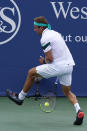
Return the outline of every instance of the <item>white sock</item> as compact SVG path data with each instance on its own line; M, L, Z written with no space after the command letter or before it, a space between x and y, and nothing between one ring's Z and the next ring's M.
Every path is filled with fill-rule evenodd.
M74 104L74 105L76 112L77 113L80 109L79 103L78 103Z
M27 94L27 92L26 94L23 90L19 93L18 97L20 100L24 100L24 99Z

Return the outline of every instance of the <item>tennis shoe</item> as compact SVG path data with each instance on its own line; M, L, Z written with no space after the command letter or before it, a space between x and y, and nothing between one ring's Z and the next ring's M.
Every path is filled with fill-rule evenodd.
M19 99L17 94L16 93L11 91L12 90L7 89L7 94L8 98L14 102L18 105L22 105L23 104L23 100L21 100Z
M76 119L74 122L74 125L81 125L83 123L84 113L83 111L79 110L77 114Z

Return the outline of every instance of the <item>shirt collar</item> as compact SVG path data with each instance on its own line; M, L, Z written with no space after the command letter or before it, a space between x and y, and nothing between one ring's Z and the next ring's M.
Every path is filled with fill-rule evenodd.
M42 33L42 35L50 29L46 28Z

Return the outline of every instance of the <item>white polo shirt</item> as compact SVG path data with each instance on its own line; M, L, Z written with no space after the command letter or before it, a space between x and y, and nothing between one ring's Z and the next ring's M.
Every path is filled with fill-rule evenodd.
M47 27L43 32L42 35L41 40L40 40L42 48L44 52L45 53L49 51L50 50L52 50L53 60L52 64L53 63L55 63L56 62L58 64L64 64L75 65L75 63L71 54L65 42L60 33L57 32L53 30L49 30Z

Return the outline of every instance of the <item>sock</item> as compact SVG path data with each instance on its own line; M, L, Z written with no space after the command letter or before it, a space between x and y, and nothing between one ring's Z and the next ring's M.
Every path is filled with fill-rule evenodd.
M26 94L23 90L19 93L18 97L20 100L24 100L24 99L27 94L27 92Z
M78 103L74 104L74 105L76 112L77 113L80 109L79 103Z

